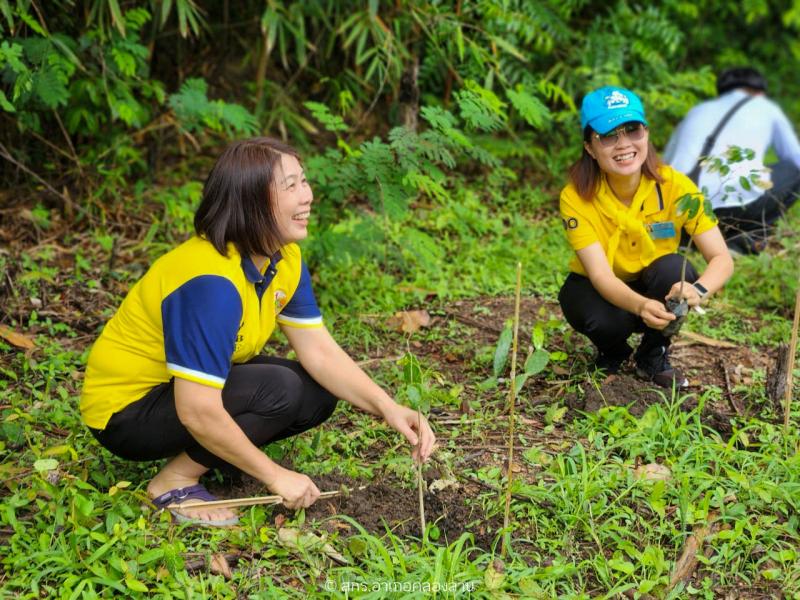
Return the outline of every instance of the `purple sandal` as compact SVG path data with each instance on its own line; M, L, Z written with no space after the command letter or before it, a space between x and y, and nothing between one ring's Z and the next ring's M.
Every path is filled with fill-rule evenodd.
M214 496L201 484L171 490L151 500L151 501L158 509L164 509L171 504L179 504L190 501L213 501L219 499ZM239 518L236 516L228 519L218 520L208 520L188 517L178 512L178 509L169 509L173 519L179 522L215 527L227 527L239 524Z

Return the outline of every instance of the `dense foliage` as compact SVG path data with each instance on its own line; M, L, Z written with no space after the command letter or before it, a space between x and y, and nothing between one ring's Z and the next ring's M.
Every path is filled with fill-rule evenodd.
M558 188L577 141L575 103L588 88L605 83L621 83L641 92L650 111L655 141L664 143L670 127L696 100L712 94L715 70L747 62L766 70L775 93L791 114L800 115L799 84L794 74L800 55L800 4L756 0L739 5L718 1L695 3L672 0L651 6L578 0L530 2L524 0L355 2L320 0L293 3L161 1L57 0L45 4L23 0L0 0L0 109L5 124L0 130L0 171L5 182L37 186L40 216L52 208L91 227L120 205L167 204L167 214L190 214L192 197L182 184L175 192L154 192L150 184L181 156L198 156L227 138L260 133L286 137L305 148L318 195L325 198L322 229L334 226L345 210L369 204L383 219L366 216L355 234L323 233L318 242L326 249L342 242L359 257L379 238L404 248L411 240L398 238L387 225L418 197L446 203L457 163L468 177L486 177L490 192L503 196L505 183L530 174L547 187ZM423 230L409 233L420 247L434 251ZM197 181L207 167L199 166L189 176Z
M796 2L755 0L740 5L716 0L697 3L674 0L648 6L626 2L483 0L479 2L400 0L394 3L317 0L297 3L160 1L54 0L45 4L26 0L0 0L0 106L6 123L0 134L5 161L0 166L4 177L50 183L54 197L66 188L81 206L116 195L107 180L119 182L146 176L178 145L183 153L198 150L206 138L265 132L312 144L322 140L304 102L321 102L356 126L356 135L387 134L390 123L404 124L417 103L448 109L455 104L472 125L519 139L524 153L546 172L564 165L559 142L573 138L575 99L594 86L606 83L627 84L643 94L656 119L656 140L665 140L667 127L697 99L712 93L714 70L747 62L766 70L775 92L792 114L800 114L795 71L800 55L800 7Z

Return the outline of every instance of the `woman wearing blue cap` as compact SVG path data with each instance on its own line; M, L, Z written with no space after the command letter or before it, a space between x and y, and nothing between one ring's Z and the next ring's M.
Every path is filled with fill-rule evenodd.
M648 125L641 100L630 90L609 86L595 90L584 97L581 108L583 139L582 157L569 169L569 182L560 195L560 210L568 241L576 253L570 264L570 273L560 291L559 300L567 321L597 346L596 367L610 373L616 373L633 352L627 341L633 332L642 332L643 336L634 356L638 375L665 387L689 385L682 373L670 365L668 353L670 339L661 332L675 317L665 306L665 299L682 296L691 307L697 306L724 285L733 272L733 263L713 216L704 214L702 209L692 218L678 210L678 200L687 193L699 194L696 185L684 175L661 163L649 138ZM707 262L707 268L700 276L690 263L686 269L686 279L691 285L680 286L682 258L677 253L682 227L689 234Z

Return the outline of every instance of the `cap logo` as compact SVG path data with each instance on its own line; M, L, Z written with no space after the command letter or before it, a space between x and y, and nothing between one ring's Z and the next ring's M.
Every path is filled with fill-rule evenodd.
M620 92L615 90L609 95L604 98L606 102L607 109L625 108L629 105L629 98Z

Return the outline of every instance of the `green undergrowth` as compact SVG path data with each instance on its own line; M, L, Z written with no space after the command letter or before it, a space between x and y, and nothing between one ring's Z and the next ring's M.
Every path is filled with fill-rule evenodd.
M508 365L498 361L496 334L488 342L452 319L406 337L387 328L386 319L398 310L423 308L442 316L455 300L473 300L463 312L501 327L512 314L495 314L483 301L512 295L517 261L523 262L523 292L547 304L537 315L542 327L526 322L520 354L546 346L549 363L522 388L519 410L544 428L518 429L518 461L525 467L513 486L511 531L491 530L492 544L477 545L474 530L447 540L437 537L435 521L422 540L352 524L350 532L328 535L327 539L349 564L334 564L311 537L298 547L280 543L273 508L258 507L242 510L242 527L230 532L177 527L146 506L144 488L159 466L121 461L100 448L78 420L77 400L88 347L129 286L156 256L187 235L199 187L179 182L141 191L142 207L157 206L134 240L113 226L32 248L17 261L0 254L0 261L14 281L10 325L34 336L36 348L26 353L0 340L0 477L0 587L10 597L98 598L139 597L187 598L366 597L455 597L611 598L627 592L635 597L714 598L719 590L765 590L800 599L800 534L797 514L800 489L799 439L795 425L784 435L763 392L764 370L756 369L745 399L753 417L728 417L731 433L723 435L705 422L704 407L724 401L724 391L712 386L698 395L665 398L636 418L624 407L606 407L589 415L567 410L563 398L587 383L588 344L557 319L555 298L570 255L554 208L555 196L531 183L506 178L491 190L481 181L454 175L441 181L443 196L406 189L405 208L391 216L357 203L320 217L305 248L325 318L338 340L359 359L377 358L367 370L402 402L456 415L464 399L474 412L437 429L441 447L432 466L482 486L465 497L492 523L503 521L504 453L485 465L463 462L465 441L480 446L504 423ZM692 315L689 329L763 352L788 339L797 272L796 253L800 213L796 208L782 226L776 246L760 256L737 258L735 275L704 316ZM340 405L331 424L269 448L270 455L314 476L333 475L363 482L393 477L414 504L416 475L405 443L386 426ZM715 524L691 584L668 588L671 573L688 537L713 518ZM218 552L240 556L231 578L187 567ZM400 356L419 349L420 381L410 384ZM325 526L296 513L283 526L320 534ZM635 469L651 464L669 470L664 480L641 478ZM34 215L40 228L55 227L57 216L43 210ZM499 542L505 533L511 550L499 564ZM527 406L535 392L547 401ZM340 252L325 251L334 240ZM318 205L331 201L318 193Z

